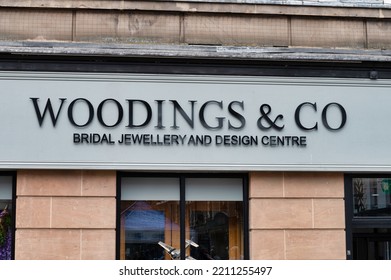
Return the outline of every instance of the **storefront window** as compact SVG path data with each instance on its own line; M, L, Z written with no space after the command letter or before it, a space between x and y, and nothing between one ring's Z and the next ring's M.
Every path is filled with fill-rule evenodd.
M120 250L121 254L121 259L136 260L158 260L166 257L159 242L163 242L179 249L180 242L179 234L179 180L175 178L144 178L130 177L122 179L121 198L121 246Z
M354 209L354 216L391 216L391 178L354 178L353 181Z
M134 260L139 259L180 259L181 237L182 232L186 259L213 260L244 259L243 182L242 178L189 178L181 176L170 178L122 177L121 181L120 250L120 259Z
M12 202L12 176L0 176L0 260L8 260L12 259L13 232L13 224L12 211L13 207Z
M233 259L241 259L243 255L243 245L241 247L243 235L243 218L242 220L243 206L242 183L240 179L219 179L194 178L186 180L186 220L187 236L199 246L189 246L190 250L190 256L194 258L203 260L212 259L224 260Z

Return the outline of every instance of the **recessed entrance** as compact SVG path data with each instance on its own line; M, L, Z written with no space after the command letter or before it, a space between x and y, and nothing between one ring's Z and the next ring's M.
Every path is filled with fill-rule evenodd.
M391 229L377 228L372 229L355 229L353 235L353 259L362 260L391 260Z

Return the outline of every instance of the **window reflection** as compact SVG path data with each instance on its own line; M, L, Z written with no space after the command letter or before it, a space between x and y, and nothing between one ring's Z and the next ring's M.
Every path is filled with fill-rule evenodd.
M188 233L191 239L199 245L199 247L190 247L190 253L193 258L201 260L218 260L241 259L243 254L242 249L242 221L241 217L242 209L242 203L233 201L207 202L201 202L187 202L189 217Z
M0 260L10 260L12 257L12 247L14 236L13 228L12 209L13 208L12 201L12 177L6 176L0 176Z
M180 235L179 234L179 203L170 201L121 201L121 226L123 233L121 240L122 248L122 259L133 260L157 260L166 258L164 250L158 243L161 241L174 246L179 246Z
M391 179L387 178L354 178L353 181L354 207L354 216L391 216L391 196L390 192L391 186Z

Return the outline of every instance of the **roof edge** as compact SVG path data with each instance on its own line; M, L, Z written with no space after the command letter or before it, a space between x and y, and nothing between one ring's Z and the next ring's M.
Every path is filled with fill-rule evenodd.
M18 42L4 41L0 43L0 55L55 56L117 57L138 58L170 58L193 59L245 60L274 61L338 62L347 62L351 63L370 62L391 62L391 50L342 49L326 48L276 47L223 46L203 45L181 45L147 44L112 44L90 43L47 42L22 41Z

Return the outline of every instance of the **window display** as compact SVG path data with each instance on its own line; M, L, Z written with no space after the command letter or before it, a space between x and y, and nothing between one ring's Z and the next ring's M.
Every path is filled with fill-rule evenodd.
M0 176L0 260L8 260L12 259L13 230L13 224L12 226L13 221L12 216L12 177L4 176Z
M121 215L120 219L121 223L121 244L120 253L121 259L136 260L157 260L167 258L159 242L163 242L175 247L179 247L180 238L179 227L179 180L176 178L142 178L130 177L128 178L122 178L121 197Z
M184 246L186 259L215 260L244 259L243 182L242 178L192 178L179 176L170 178L123 177L121 181L120 247L120 259L134 260L139 259L180 259L181 237L181 231L184 235ZM184 226L180 223L184 220ZM184 219L180 219L183 214Z

